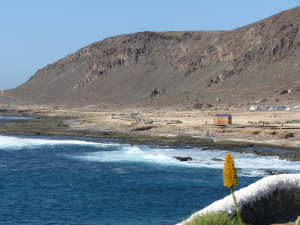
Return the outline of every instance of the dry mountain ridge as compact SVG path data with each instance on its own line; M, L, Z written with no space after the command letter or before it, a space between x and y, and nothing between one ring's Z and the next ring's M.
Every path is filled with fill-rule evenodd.
M40 70L25 83L14 89L3 91L0 96L1 102L27 104L37 103L42 104L99 104L103 103L116 104L124 106L142 105L153 106L167 106L190 105L220 104L245 107L251 104L262 102L271 103L275 102L294 103L300 98L300 38L299 34L300 6L290 10L282 12L261 21L230 31L150 32L142 32L112 37L92 44L51 64Z

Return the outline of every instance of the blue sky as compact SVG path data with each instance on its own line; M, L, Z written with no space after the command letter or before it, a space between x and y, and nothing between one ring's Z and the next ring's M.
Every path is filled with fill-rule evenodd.
M87 45L115 35L146 31L226 30L231 30L260 20L277 13L300 5L300 0L253 0L249 1L233 0L212 0L208 1L196 0L113 0L0 0L0 90L14 88L28 80L38 70L70 54Z

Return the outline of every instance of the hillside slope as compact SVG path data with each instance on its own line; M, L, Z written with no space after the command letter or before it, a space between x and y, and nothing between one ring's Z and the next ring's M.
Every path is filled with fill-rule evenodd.
M220 104L242 106L262 102L296 102L300 96L300 7L296 7L250 25L230 31L157 32L142 32L112 37L92 44L49 65L40 70L26 82L18 87L7 91L2 91L0 96L1 102L25 104L97 104L106 103L124 106L142 105L147 106L170 106L202 104Z

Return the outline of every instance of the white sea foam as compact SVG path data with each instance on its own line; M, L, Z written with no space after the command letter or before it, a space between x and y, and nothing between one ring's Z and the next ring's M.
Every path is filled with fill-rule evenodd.
M99 146L103 147L111 145L113 145L108 143L107 144L92 142L77 140L59 140L32 138L27 138L8 136L4 136L0 135L0 150L16 150L26 148L36 148L41 146L50 145L70 145L91 146Z
M224 161L217 161L214 159L224 159L227 151L216 150L212 151L201 151L201 149L182 149L184 150L170 148L160 149L143 146L139 146L121 145L116 151L102 151L85 153L80 155L74 155L70 157L88 161L103 162L129 162L152 163L170 166L178 166L202 168L207 168L222 169L224 165ZM244 154L233 152L232 154L234 158L236 167L238 172L238 176L257 177L266 175L264 170L274 170L284 172L300 172L300 162L290 162L283 160L279 160L279 158L275 156L259 156L252 154ZM193 160L184 162L179 161L174 158L175 156L186 157L188 156L193 158Z
M7 150L34 149L42 146L63 145L90 146L98 147L92 152L66 156L69 157L85 161L106 162L122 162L145 163L151 163L169 166L221 169L223 168L224 163L214 159L219 159L223 160L227 152L224 150L217 150L203 151L201 148L197 149L192 148L188 149L162 148L151 146L136 146L113 143L101 143L78 140L60 140L37 138L26 138L0 135L0 150ZM252 154L244 154L236 152L232 152L237 170L238 176L257 177L261 177L266 175L265 170L273 170L281 172L285 172L300 173L300 162L291 162L284 160L279 160L279 157L273 156L260 156ZM182 162L175 159L174 156L185 157L190 157L194 159L192 161Z
M21 120L34 119L31 117L20 117L6 116L0 116L0 120L20 120L21 118Z
M139 147L127 145L121 145L121 149L113 151L102 151L90 153L88 153L81 155L74 155L70 157L88 161L103 162L139 162L158 163L167 164L177 163L177 160L173 159L172 157L168 156L162 151L156 151L148 152L147 150L143 150Z

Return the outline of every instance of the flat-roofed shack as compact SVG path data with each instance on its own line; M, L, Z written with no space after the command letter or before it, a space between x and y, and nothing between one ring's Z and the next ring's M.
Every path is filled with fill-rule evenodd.
M214 118L214 124L217 125L225 125L232 124L232 118L231 114L216 114Z

